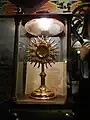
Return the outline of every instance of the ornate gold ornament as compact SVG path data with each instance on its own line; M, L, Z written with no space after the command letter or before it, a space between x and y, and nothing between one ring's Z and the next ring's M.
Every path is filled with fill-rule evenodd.
M51 37L47 38L49 37L44 38L43 35L41 39L41 37L36 38L32 38L34 39L30 41L32 42L29 44L29 51L27 52L29 52L28 56L28 60L32 63L34 62L34 64L35 62L34 67L38 64L38 69L40 66L40 64L45 64L46 68L48 68L47 65L48 63L51 67L51 64L49 63L54 63L55 64L56 57L58 52L55 50L58 49L57 44L59 43L55 43L55 40L51 41Z
M28 56L28 60L32 63L30 64L34 63L34 68L38 63L38 69L41 65L41 74L40 72L41 80L41 85L38 89L31 93L30 97L37 99L50 99L55 97L55 95L52 90L51 92L45 85L45 77L46 75L44 71L44 67L45 65L47 69L48 68L48 64L52 67L51 63L54 63L55 65L56 56L58 55L57 53L59 52L55 51L58 49L57 44L59 43L55 43L55 40L51 41L51 40L50 36L49 38L47 37L41 36L43 37L33 38L33 39L29 45Z

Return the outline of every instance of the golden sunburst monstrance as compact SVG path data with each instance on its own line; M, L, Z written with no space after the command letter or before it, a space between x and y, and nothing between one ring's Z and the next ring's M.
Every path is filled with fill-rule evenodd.
M53 91L51 91L46 87L45 82L45 77L46 75L44 71L44 67L45 65L47 69L48 68L48 64L52 67L51 63L54 63L55 64L56 57L58 52L56 50L58 49L57 44L59 43L55 43L55 40L51 41L51 38L45 37L41 36L43 37L33 38L33 39L29 45L28 56L28 60L32 63L30 64L34 63L34 68L38 63L38 69L41 65L41 74L40 72L41 80L41 85L38 89L31 93L30 97L32 98L39 99L50 99L55 97L55 95Z

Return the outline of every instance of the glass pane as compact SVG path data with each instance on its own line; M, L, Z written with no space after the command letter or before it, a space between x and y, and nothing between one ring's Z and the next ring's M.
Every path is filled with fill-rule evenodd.
M46 75L45 79L45 83L46 87L47 88L55 94L55 98L57 97L58 99L58 96L66 98L67 96L67 81L68 77L67 72L67 22L64 21L64 31L59 36L61 37L47 37L45 38L45 36L27 37L27 33L25 29L25 26L22 25L22 21L20 24L19 29L19 39L18 56L18 63L17 74L16 91L16 95L19 96L29 96L29 100L31 99L30 96L32 92L33 92L41 86L41 80L40 73L42 72L41 70L42 62L39 64L38 60L36 60L37 58L38 59L41 61L42 61L41 58L39 57L42 55L46 55L44 59L44 57L43 56L44 63L45 61L44 67L44 71ZM41 47L41 43L44 41L44 45L49 42L52 47L48 47L48 48L45 46ZM56 59L49 62L51 55L53 55L52 52L58 54L54 56L55 58ZM49 49L49 52L47 56L46 53L47 55L47 49ZM54 51L51 49L55 47ZM34 58L32 57L34 53L34 56L35 54ZM30 61L33 59L34 59L33 62ZM38 56L38 51L40 56ZM37 44L35 47L35 43ZM46 42L45 40L47 38ZM45 32L44 34L46 34ZM33 44L34 42L34 46ZM43 51L44 49L44 53ZM65 102L64 100L63 102ZM33 51L35 52L32 52ZM28 59L29 58L31 59Z

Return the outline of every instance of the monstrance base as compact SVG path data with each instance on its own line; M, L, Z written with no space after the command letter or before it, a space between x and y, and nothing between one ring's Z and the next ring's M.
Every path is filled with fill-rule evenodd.
M31 93L30 97L34 99L43 100L47 100L52 99L56 97L53 91L51 91L47 88L45 87L47 86L40 86L39 88Z

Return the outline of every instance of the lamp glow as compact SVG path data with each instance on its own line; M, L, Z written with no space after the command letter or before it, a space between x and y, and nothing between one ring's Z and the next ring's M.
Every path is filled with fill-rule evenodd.
M52 19L44 18L38 19L39 21L39 25L43 32L44 31L48 31L49 28L52 23Z
M80 54L80 50L78 50L77 53Z

